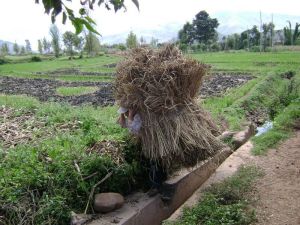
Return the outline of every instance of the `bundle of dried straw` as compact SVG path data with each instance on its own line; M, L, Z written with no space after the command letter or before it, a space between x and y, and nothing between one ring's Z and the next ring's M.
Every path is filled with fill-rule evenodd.
M179 166L194 166L198 161L206 159L213 155L223 147L222 143L215 137L218 131L217 127L213 123L209 114L199 107L194 100L199 94L199 89L208 67L195 60L184 57L180 51L174 45L168 45L159 50L153 50L145 48L139 48L132 50L125 60L118 65L117 70L117 76L115 86L115 96L118 104L124 107L134 109L140 114L142 121L142 127L139 134L142 144L142 151L145 157L158 163L167 170Z

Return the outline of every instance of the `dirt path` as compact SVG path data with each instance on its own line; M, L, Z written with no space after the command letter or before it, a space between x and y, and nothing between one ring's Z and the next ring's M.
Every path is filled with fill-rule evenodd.
M256 187L255 195L258 196L258 200L255 205L258 219L257 225L300 225L300 131L298 130L293 137L284 142L276 150L271 148L265 156L255 157L255 163L265 171L265 175L257 182Z

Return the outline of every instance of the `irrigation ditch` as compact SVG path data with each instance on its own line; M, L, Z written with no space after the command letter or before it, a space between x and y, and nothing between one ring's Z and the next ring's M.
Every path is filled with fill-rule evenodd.
M268 132L272 119L288 105L297 98L298 88L294 81L290 72L285 73L267 77L255 87L255 92L248 94L247 98L239 101L237 105L244 107L249 123L245 124L242 130L238 132L233 132L227 131L218 137L228 143L230 147L225 148L214 156L198 164L195 167L182 169L174 174L173 176L164 182L158 194L150 197L147 193L135 193L126 197L123 207L115 211L109 213L98 215L84 215L84 219L78 222L80 220L73 220L73 225L85 224L94 225L112 224L133 225L158 225L168 218L192 196L194 192L204 184L225 160L233 154L229 161L239 160L238 154L242 154L245 150L249 156L251 147L248 141L251 137L255 135L257 126L262 126L258 129L260 133ZM267 112L262 116L251 117L251 112L254 112L254 104L260 112ZM83 218L77 214L72 218ZM273 96L269 95L272 91ZM242 165L237 162L236 165ZM276 86L277 90L273 91ZM269 98L269 101L264 100Z
M149 194L140 192L132 194L126 197L124 205L121 208L109 213L95 215L77 214L73 214L71 224L74 225L81 225L85 224L94 225L110 225L114 224L131 225L158 225L162 223L162 221L168 218L200 187L232 153L249 140L255 133L255 127L251 123L246 125L242 131L238 132L225 132L218 138L223 139L231 138L233 144L231 148L227 147L223 149L213 157L199 163L194 168L185 168L178 171L170 178L163 183L158 193L153 196L149 196Z
M290 103L296 96L295 91L298 85L294 82L293 73L287 72L287 73L271 75L260 80L247 95L231 104L223 111L227 113L229 109L244 109L246 119L252 123L245 124L244 129L240 132L225 132L219 137L231 145L231 149L226 148L213 157L203 162L192 168L182 170L164 183L161 193L171 194L167 200L162 200L161 195L157 194L151 197L144 193L138 193L130 195L125 198L125 205L121 208L113 212L106 214L91 215L83 214L73 214L72 220L72 224L90 224L94 225L103 224L160 224L162 220L168 218L176 209L182 205L195 190L203 184L218 167L231 153L249 139L255 132L255 128L252 124L260 126L266 121L271 120ZM0 77L0 92L7 94L24 94L36 97L43 101L48 101L69 102L73 104L71 100L66 100L65 96L59 96L55 99L56 94L55 91L60 85L69 87L98 85L104 88L108 97L103 99L104 104L100 102L94 103L97 105L113 104L114 101L111 94L111 83L98 82L63 82L46 79L26 79L6 77ZM228 79L235 76L241 80L236 82L240 84L246 83L247 79L242 79L237 75L221 74L226 84L222 88L222 78L217 79L218 75L204 82L204 86L211 82L209 87L212 93L217 92L219 87L220 92L215 96L217 97L231 88L234 81L227 82ZM76 100L75 105L85 104L90 102ZM51 93L45 98L41 97L46 93ZM203 98L212 96L207 90L207 95ZM71 96L72 100L79 96ZM89 94L85 98L90 99ZM85 99L81 95L79 99ZM106 100L111 98L111 102Z

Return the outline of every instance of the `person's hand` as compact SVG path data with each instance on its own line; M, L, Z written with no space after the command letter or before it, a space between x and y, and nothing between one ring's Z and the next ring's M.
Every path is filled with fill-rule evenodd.
M129 108L128 117L128 122L129 124L134 120L135 112L134 110L130 109Z
M120 124L121 127L124 128L126 127L126 119L124 113L122 113L118 119L117 123Z

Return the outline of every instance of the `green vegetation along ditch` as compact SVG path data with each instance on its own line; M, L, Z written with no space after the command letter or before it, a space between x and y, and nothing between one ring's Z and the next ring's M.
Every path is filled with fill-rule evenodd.
M220 183L213 185L205 191L200 202L195 207L184 209L182 217L178 221L165 223L165 225L214 225L218 224L231 225L248 225L255 221L255 213L248 204L251 203L251 193L255 180L261 176L262 176L262 172L258 168L251 166L240 168L238 172L233 176Z
M128 136L127 132L115 123L117 115L115 107L95 108L91 107L79 108L52 103L40 103L32 98L21 96L2 96L0 98L0 105L21 109L16 116L28 113L33 113L36 119L44 122L47 130L42 133L42 137L34 135L30 142L5 149L0 147L0 184L1 188L0 197L1 210L0 215L5 215L4 224L19 224L22 219L24 224L68 224L71 211L82 212L86 206L89 194L93 185L103 178L108 172L113 171L113 176L98 188L96 192L113 191L125 194L148 185L144 180L144 176L148 176L146 163L141 162L138 148L133 145L124 146ZM101 142L105 146L104 140L116 140L110 144L115 148L101 148ZM78 124L76 128L64 129L58 129L63 124ZM107 152L99 152L100 149L106 149ZM94 147L100 143L100 148ZM120 152L114 152L119 148Z

